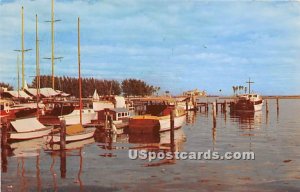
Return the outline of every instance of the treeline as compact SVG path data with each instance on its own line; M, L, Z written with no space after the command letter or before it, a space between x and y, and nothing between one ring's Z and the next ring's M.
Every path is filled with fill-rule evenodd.
M155 92L157 93L160 89L160 87L155 87L151 85L147 85L144 81L135 79L126 79L122 81L122 90L124 95L127 96L142 96L151 95L155 93Z
M145 82L141 80L133 79L125 79L120 83L115 80L103 80L92 78L82 78L82 93L83 97L89 97L93 95L95 89L97 89L99 95L119 95L123 94L126 96L142 96L151 95L160 90L160 88L149 85ZM64 76L62 77L55 77L55 89L60 90L66 93L68 93L77 97L79 96L79 85L78 78ZM40 76L40 87L52 87L52 76ZM30 86L31 87L36 87L36 77Z
M12 86L8 83L0 82L0 87L8 88L6 89L9 91L13 90L13 86Z

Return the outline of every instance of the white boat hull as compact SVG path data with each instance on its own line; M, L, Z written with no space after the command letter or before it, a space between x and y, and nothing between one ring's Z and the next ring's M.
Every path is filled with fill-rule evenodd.
M262 109L263 103L255 105L254 106L254 111L261 111Z
M65 119L66 123L66 125L73 125L80 124L80 114L79 110L74 110L73 112L67 115L61 116L58 117L61 119ZM88 109L84 109L82 113L82 124L87 124L91 123L91 121L96 119L97 117L96 112L94 110Z
M85 130L81 133L76 134L72 135L66 135L66 142L71 142L78 141L86 139L93 137L95 132L96 128L92 127L94 128L85 128ZM60 134L58 133L59 134L49 135L44 137L45 141L48 143L56 143L60 142Z
M52 128L52 127L48 128L45 128L38 130L27 132L11 132L10 135L9 139L10 138L12 140L24 140L38 138L42 137L49 134L51 132Z
M159 132L160 131L161 132L170 130L171 125L170 120L168 117L167 119L163 119L159 120L160 128ZM182 126L184 123L186 118L185 115L180 116L174 117L174 128L176 129L182 127Z

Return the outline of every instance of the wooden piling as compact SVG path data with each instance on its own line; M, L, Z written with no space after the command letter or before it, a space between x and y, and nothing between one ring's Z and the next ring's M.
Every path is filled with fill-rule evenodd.
M61 150L60 155L60 164L61 178L66 178L66 152L65 150Z
M175 145L174 138L174 128L175 130L174 123L174 115L175 111L173 109L170 114L170 143L171 151L174 152Z
M216 113L217 107L215 106L217 106L216 102L213 102L213 107L212 105L213 114L212 112L213 116L213 127L216 127Z
M206 109L205 109L207 113L209 109L208 105L209 105L207 100L206 107Z
M186 111L190 110L188 108L188 103L187 99L185 103L186 105Z
M266 109L266 113L267 115L269 111L268 106L268 100L266 100L266 107L265 105Z
M107 130L108 126L108 110L106 107L104 110L105 120L104 125L104 129Z
M225 99L224 104L223 110L225 114L227 111L227 101Z
M8 132L9 124L6 118L4 119L3 117L3 125L1 129L1 168L3 173L6 173L7 171L7 141L8 138L7 137Z
M277 106L277 113L279 110L279 98L277 96L276 100Z
M218 103L216 98L216 102L214 103L216 103L215 108L216 114L218 111Z
M65 149L66 141L66 122L63 118L60 122L61 129L60 130L60 150L64 150Z
M61 178L65 178L66 176L66 153L65 149L66 141L66 122L63 118L60 122L61 129L60 130L60 162L61 160L60 164Z

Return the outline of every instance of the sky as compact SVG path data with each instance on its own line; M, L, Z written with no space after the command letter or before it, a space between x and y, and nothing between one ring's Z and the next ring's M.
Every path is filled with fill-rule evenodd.
M169 91L173 94L179 94L184 91L197 88L210 94L233 95L232 85L245 85L249 77L255 82L252 86L253 91L266 95L277 95L300 94L300 2L294 1L212 1L190 0L55 0L55 19L62 20L55 23L55 57L64 57L55 61L55 76L77 76L77 18L80 17L81 61L82 76L103 79L114 79L120 81L127 78L134 78L141 79L152 85L161 87L161 92ZM38 25L40 44L40 62L42 75L51 75L51 61L42 58L51 57L51 24L44 21L51 20L51 0L0 0L0 81L17 86L17 58L19 53L13 50L21 49L21 7L24 6L25 42L25 49L33 49L25 54L25 79L29 84L35 74L35 14L39 20Z

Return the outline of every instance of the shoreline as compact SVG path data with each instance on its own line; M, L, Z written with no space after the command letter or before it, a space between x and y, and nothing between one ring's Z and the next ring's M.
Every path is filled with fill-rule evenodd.
M281 99L300 99L300 95L263 95L262 98L265 99L278 99L276 98ZM232 96L206 96L209 97L219 97L219 99L233 99L236 97Z

